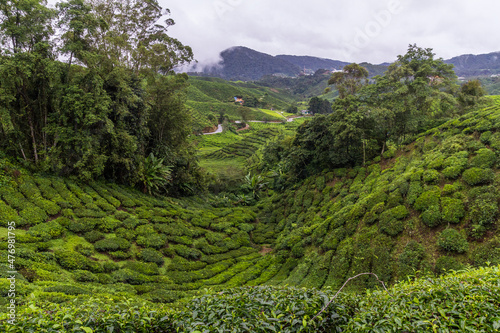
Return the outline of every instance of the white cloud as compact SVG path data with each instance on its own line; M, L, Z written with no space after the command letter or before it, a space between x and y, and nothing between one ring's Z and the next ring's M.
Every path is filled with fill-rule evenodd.
M498 0L382 0L378 1L360 0L186 0L158 0L161 6L170 10L176 25L170 28L170 34L192 48L199 63L217 63L222 50L234 46L244 46L270 54L308 55L347 61L380 63L394 60L398 54L404 54L409 44L417 43L420 47L432 47L438 57L449 58L463 54L476 54L500 51L496 34L500 29L499 11L500 7ZM398 11L390 11L399 4ZM57 0L48 0L51 4Z

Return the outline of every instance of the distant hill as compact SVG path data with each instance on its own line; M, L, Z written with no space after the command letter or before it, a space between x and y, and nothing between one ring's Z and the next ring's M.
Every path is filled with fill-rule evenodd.
M455 66L455 71L458 76L468 77L475 76L480 76L496 74L500 73L500 52L493 52L493 53L477 55L463 55L444 61Z
M222 62L216 66L205 68L201 76L209 76L218 77L229 80L241 80L248 81L260 79L263 75L278 74L286 76L297 76L300 72L300 67L294 64L279 58L244 47L239 46L231 48L221 52Z
M319 70L338 70L351 62L309 56L281 55L274 56L241 46L236 46L221 52L222 61L216 65L205 67L202 71L188 73L194 76L216 77L232 81L258 81L267 86L274 86L288 89L293 95L305 98L321 93L327 85L327 78L320 79L317 75L312 77ZM457 76L468 78L481 76L483 80L490 79L490 75L500 74L500 51L487 54L475 55L462 55L444 61L454 65ZM364 62L360 64L367 68L371 77L383 74L391 63L386 62L376 65ZM490 94L498 91L498 84L494 82L484 82ZM290 78L302 78L296 82ZM303 79L304 74L310 78ZM335 97L331 94L330 98Z
M297 65L302 71L305 67L307 71L308 70L315 72L320 69L329 69L327 70L335 69L339 70L350 63L346 62L335 60L320 58L309 56L304 56L282 55L277 55L276 58L281 59L290 63Z

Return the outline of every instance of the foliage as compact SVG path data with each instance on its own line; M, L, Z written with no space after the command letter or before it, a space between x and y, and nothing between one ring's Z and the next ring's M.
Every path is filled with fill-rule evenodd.
M485 169L474 167L468 169L464 172L462 176L464 181L471 186L484 184L488 184L492 182L494 178L494 172L490 169Z
M68 0L57 5L57 9L47 8L45 2L8 2L2 7L0 31L2 50L0 57L2 95L1 106L4 111L1 117L0 148L11 156L22 159L29 165L44 171L50 170L65 175L77 176L81 180L90 181L102 177L131 185L148 183L153 188L153 177L146 157L152 153L173 167L172 178L176 192L181 192L178 182L199 186L199 173L194 160L188 167L179 161L189 159L187 148L187 136L191 132L189 114L183 104L187 76L173 73L172 68L192 61L192 50L167 34L167 28L175 23L172 19L160 20L166 14L156 1L148 2L133 1L125 4ZM50 215L55 215L56 205L52 203L43 208ZM56 59L61 57L69 60L66 64Z
M440 233L439 237L437 241L437 245L442 249L446 251L452 252L463 253L467 251L469 246L465 236L458 231L450 228L451 229L446 229Z
M144 164L144 169L140 177L143 187L143 191L149 193L150 195L154 193L158 193L165 188L166 184L171 180L171 167L163 165L163 159L157 159L151 152L150 155L145 159Z

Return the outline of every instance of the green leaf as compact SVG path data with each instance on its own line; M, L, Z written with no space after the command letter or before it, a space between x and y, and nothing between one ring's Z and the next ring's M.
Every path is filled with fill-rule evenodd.
M81 327L82 330L86 333L93 333L93 330L91 328L87 327Z

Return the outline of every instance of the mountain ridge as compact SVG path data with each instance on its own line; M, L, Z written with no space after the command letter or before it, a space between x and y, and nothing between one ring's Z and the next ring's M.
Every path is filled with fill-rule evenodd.
M204 67L201 71L195 72L189 72L190 75L199 76L219 77L228 80L256 81L267 75L271 75L287 77L295 77L306 74L312 74L320 69L331 70L339 70L351 62L337 60L306 55L302 56L281 54L275 56L246 47L242 46L235 46L222 51L220 55L222 59L218 64ZM443 61L446 63L454 65L457 76L467 77L480 76L490 76L500 73L500 52L490 52L492 53L475 55L470 54L460 55ZM370 67L370 74L374 76L383 73L390 63L385 62L380 64L374 64L363 62L366 66Z

